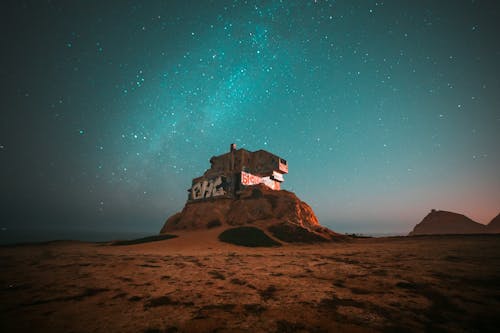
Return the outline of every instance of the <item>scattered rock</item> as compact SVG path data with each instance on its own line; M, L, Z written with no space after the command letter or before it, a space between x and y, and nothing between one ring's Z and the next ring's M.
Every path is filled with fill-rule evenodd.
M226 279L224 275L221 273L217 271L210 271L209 274L215 279L225 280Z
M253 303L249 304L244 304L244 306L245 312L255 314L260 314L265 311L266 311L266 307L265 307L260 304L256 303Z

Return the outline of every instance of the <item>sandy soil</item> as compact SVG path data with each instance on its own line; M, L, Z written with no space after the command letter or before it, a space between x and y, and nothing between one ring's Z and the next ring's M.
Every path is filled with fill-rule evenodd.
M500 235L409 237L372 239L356 239L348 243L293 246L274 248L245 248L217 242L216 237L220 230L215 229L207 232L180 233L178 238L150 243L126 246L73 242L58 242L0 248L0 331L5 332L340 332L406 332L419 331L482 332L497 330L500 314Z

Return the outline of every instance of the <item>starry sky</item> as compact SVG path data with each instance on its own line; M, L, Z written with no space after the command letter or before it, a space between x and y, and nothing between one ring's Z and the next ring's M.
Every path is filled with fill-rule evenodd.
M485 224L500 212L500 42L500 5L495 1L237 1L21 1L4 3L1 13L2 51L0 146L2 228L98 230L118 230L158 232L167 216L183 208L191 181L209 167L209 157L227 152L231 142L249 150L265 149L288 160L290 170L283 185L312 206L321 223L339 232L406 233L433 208L459 212Z

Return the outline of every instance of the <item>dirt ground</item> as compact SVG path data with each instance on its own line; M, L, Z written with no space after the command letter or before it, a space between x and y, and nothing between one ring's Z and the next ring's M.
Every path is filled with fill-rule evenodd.
M125 246L75 242L53 242L44 244L0 247L0 331L5 332L378 332L480 332L497 331L500 317L500 235L442 236L355 239L349 242L317 245L287 245L276 248L246 248L217 242L216 229L205 232L180 233L178 238L142 244Z

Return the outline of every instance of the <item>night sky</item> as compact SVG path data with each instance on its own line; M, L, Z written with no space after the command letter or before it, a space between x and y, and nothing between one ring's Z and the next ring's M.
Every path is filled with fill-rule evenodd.
M500 5L494 1L303 1L8 1L1 8L2 52L0 146L2 229L65 229L107 231L112 230L158 232L169 215L183 208L192 179L201 175L209 166L209 157L227 152L231 142L249 150L265 149L288 160L290 169L282 188L291 190L313 207L321 223L339 232L407 232L433 208L456 211L485 224L500 212Z

